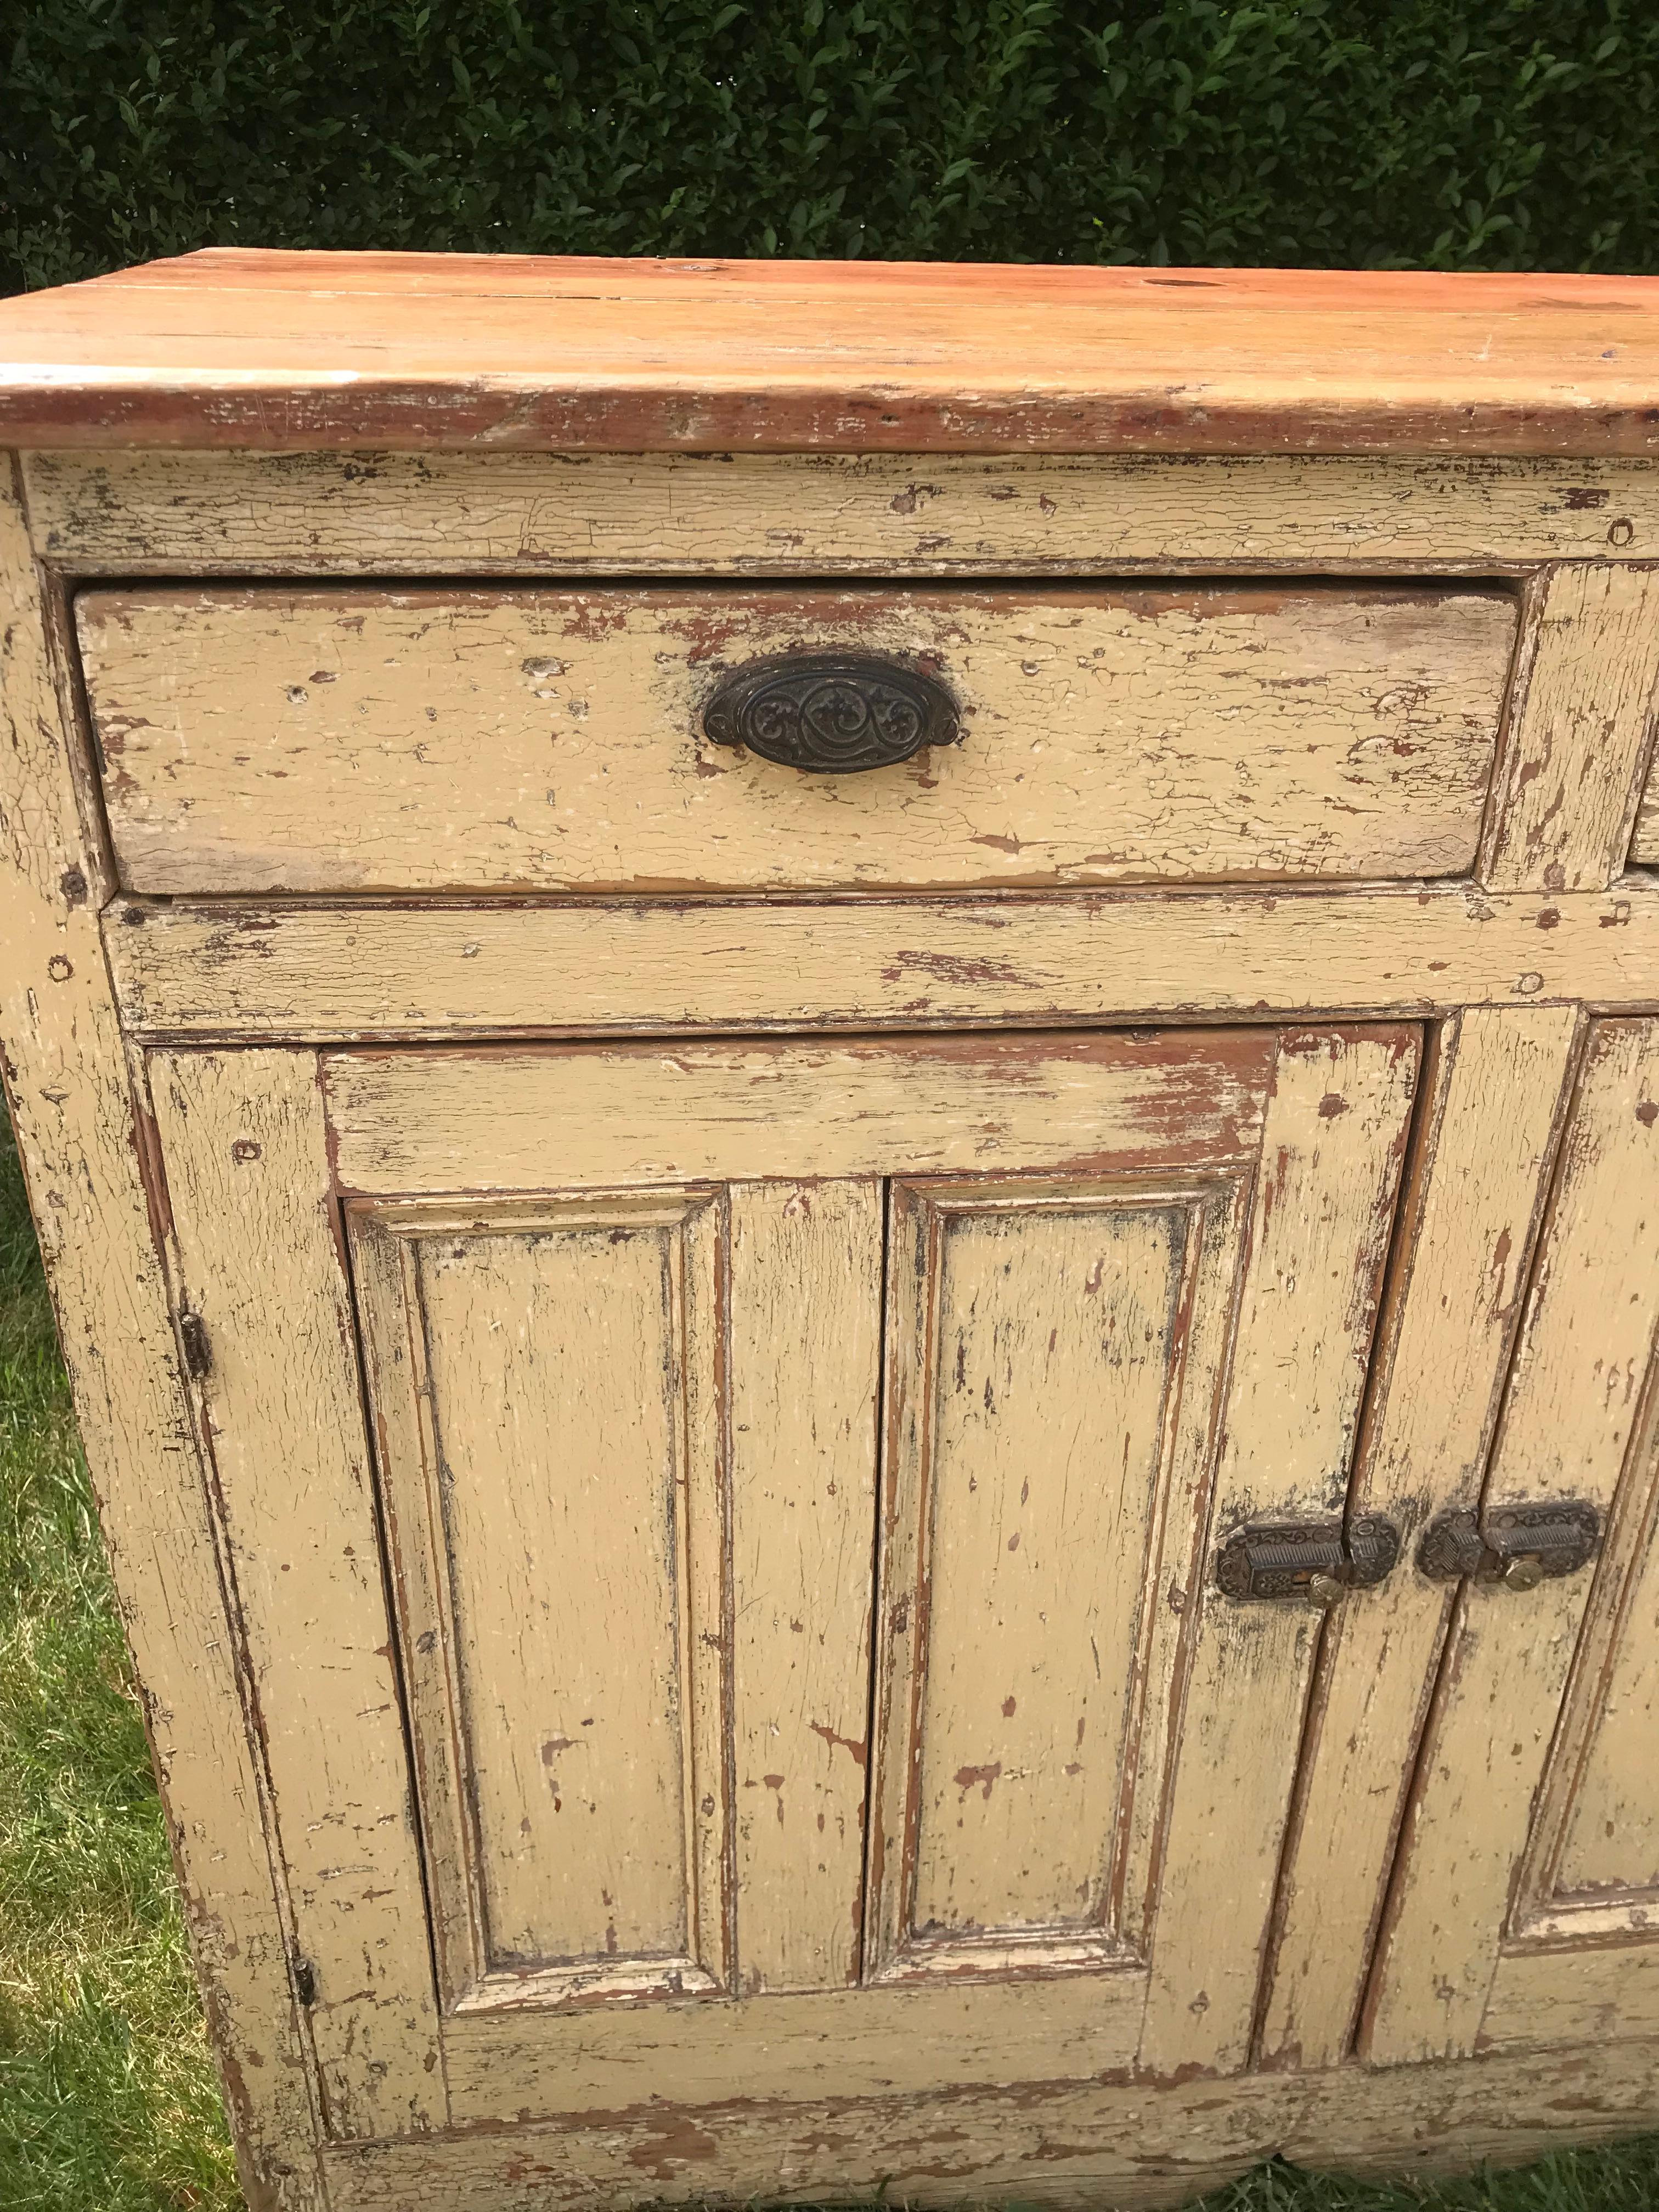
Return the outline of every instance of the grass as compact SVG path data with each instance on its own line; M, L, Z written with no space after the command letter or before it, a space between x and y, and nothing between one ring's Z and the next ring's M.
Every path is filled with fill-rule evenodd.
M241 2201L177 1905L172 1865L109 1584L15 1154L0 1118L0 2208L20 2212L231 2212Z
M234 2212L241 2203L175 1899L170 1859L9 1133L0 1116L0 2212ZM1269 2164L1206 2200L1204 2212L1655 2212L1659 2206L1659 2136L1598 2152L1563 2152L1531 2167L1430 2188L1367 2185Z

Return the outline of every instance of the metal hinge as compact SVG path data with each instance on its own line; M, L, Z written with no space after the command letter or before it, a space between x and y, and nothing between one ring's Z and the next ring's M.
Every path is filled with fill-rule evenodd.
M1418 1566L1425 1576L1442 1580L1502 1581L1507 1587L1523 1590L1535 1587L1543 1580L1574 1573L1594 1556L1601 1534L1597 1510L1581 1501L1503 1506L1483 1522L1468 1508L1440 1516L1425 1530L1418 1552Z
M1253 1525L1236 1532L1218 1550L1216 1565L1217 1584L1225 1594L1237 1600L1291 1600L1328 1606L1350 1589L1371 1586L1382 1581L1397 1562L1401 1544L1398 1529L1385 1516L1373 1514L1357 1516L1346 1524L1339 1520Z
M210 1372L212 1364L212 1354L207 1331L201 1316L192 1310L184 1309L179 1315L179 1334L187 1371L194 1377L204 1377Z
M295 1954L290 1962L293 1984L299 2003L307 2009L315 2005L317 1998L317 1980L314 1965L307 1959Z

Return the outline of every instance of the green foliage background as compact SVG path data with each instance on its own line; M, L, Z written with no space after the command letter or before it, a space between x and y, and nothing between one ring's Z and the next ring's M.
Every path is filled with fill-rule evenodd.
M1658 270L1659 9L1638 0L0 0L0 289L33 288L207 244L639 253Z

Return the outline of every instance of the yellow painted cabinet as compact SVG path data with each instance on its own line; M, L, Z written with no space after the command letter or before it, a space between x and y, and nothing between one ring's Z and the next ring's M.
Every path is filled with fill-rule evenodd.
M182 1310L269 1760L272 1828L288 1876L296 1975L336 2140L599 2108L634 2100L866 2094L1245 2063L1321 1610L1225 1595L1212 1553L1243 1527L1341 1518L1420 1059L1415 1028L1374 1027L362 1053L158 1051L149 1064Z
M356 270L352 317L478 318L533 296L544 334L494 384L476 359L435 413L399 338L339 370L341 270L316 292L272 280L222 289L227 368L138 391L157 315L210 355L213 284L175 272L75 295L112 327L107 412L76 429L72 333L27 337L0 492L0 1056L161 1779L252 2212L574 2212L679 2200L1167 2204L1278 2152L1308 2164L1427 2172L1659 2120L1659 1629L1654 1373L1659 1346L1659 491L1628 290L1543 301L1334 287L1332 375L1286 371L1308 303L1115 271L1063 359L1070 283L958 302L960 352L890 343L853 392L847 336L933 313L919 277L705 270L473 272ZM681 378L692 331L737 313L787 338L747 386ZM255 307L325 319L299 385L264 379ZM570 354L574 317L639 348L656 400ZM1266 369L1237 382L1236 337L1272 307ZM946 389L922 430L907 382L937 358ZM1079 362L1119 381L1042 412ZM1373 412L1364 397L1382 356L1416 362Z

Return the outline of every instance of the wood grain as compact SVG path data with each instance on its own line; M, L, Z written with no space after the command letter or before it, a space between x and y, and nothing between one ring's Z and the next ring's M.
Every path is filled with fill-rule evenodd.
M1659 2034L1659 1945L1649 1942L1571 1951L1546 1950L1515 1953L1499 1960L1482 2030L1482 2049L1559 2046L1564 2043L1594 2043L1609 2054L1624 2040Z
M1252 1522L1332 1518L1343 1510L1418 1069L1418 1033L1400 1029L1287 1034L1280 1042L1263 1139L1218 1452L1210 1544ZM1206 1556L1183 1578L1191 1639L1176 1770L1160 1850L1165 1889L1153 1949L1141 2063L1158 2074L1197 2063L1225 2072L1246 2063L1322 1613L1312 1604L1243 1604L1222 1594Z
M1571 563L1547 572L1534 585L1526 653L1511 708L1503 775L1492 812L1492 834L1479 872L1492 890L1600 890L1623 872L1653 741L1655 688L1659 680L1659 572L1639 568Z
M1521 1593L1497 1584L1466 1583L1458 1600L1363 2021L1361 2051L1376 2061L1456 2053L1476 2049L1575 1648L1589 1608L1607 1604L1606 1578L1583 1571ZM1659 1025L1632 1020L1593 1027L1522 1326L1485 1494L1485 1511L1547 1498L1585 1499L1605 1517L1618 1488L1639 1413L1659 1321L1659 1287L1653 1267L1652 1199L1659 1186Z
M0 1066L50 1286L124 1631L133 1657L191 1947L237 2143L239 2170L252 2212L321 2212L309 2054L289 1980L288 1943L264 1834L263 1778L242 1698L236 1630L228 1617L193 1412L185 1389L153 1210L158 1197L144 1097L131 1086L92 902L100 859L81 827L37 577L10 470L0 462Z
M574 2009L539 2015L507 2008L468 2013L446 2023L446 2060L454 2112L478 2126L626 2109L649 2101L689 2108L721 2101L734 2094L787 2105L1018 2082L1030 2085L1087 2080L1132 2063L1145 2002L1145 1969L1130 1966L1086 1974L878 1984L807 1992L660 1999L647 2005Z
M1477 1504L1569 1090L1578 1016L1571 1006L1529 1012L1472 1010L1445 1026L1432 1057L1371 1376L1364 1433L1347 1502L1350 1513L1386 1513L1400 1529L1407 1560L1428 1519ZM1348 2050L1452 1593L1403 1566L1360 1601L1334 1608L1323 1637L1293 1838L1281 1873L1271 1977L1257 2043L1261 2063L1310 2069L1341 2063Z
M6 303L0 319L0 435L20 444L431 447L472 443L584 448L1121 449L1644 453L1654 449L1650 402L1659 351L1652 279L1528 275L923 265L856 262L677 263L571 258L312 254L217 248Z
M1488 896L1463 887L1266 896L1215 891L1005 895L993 901L866 897L815 907L756 902L410 907L118 902L109 910L105 939L124 1018L139 1036L165 1039L295 1037L353 1041L666 1031L906 1029L1379 1013L1416 1019L1477 1004L1518 1010L1566 1000L1638 1009L1659 1002L1659 887L1628 883L1607 894Z
M184 1304L198 1316L210 1353L198 1387L270 1783L270 1840L284 1873L300 1954L313 1966L317 1997L308 2011L329 2133L338 2139L441 2124L447 2115L418 1847L353 1342L352 1313L335 1223L314 1054L158 1054L150 1066Z
M82 592L76 621L121 883L155 894L451 890L944 888L1163 879L1426 878L1466 872L1474 858L1516 623L1514 599L1495 592L1264 586L1180 592L1072 587L1031 592L655 591L619 586L575 593L173 589ZM702 714L722 675L760 658L836 649L880 653L931 672L957 701L963 736L896 766L853 775L805 775L704 738Z
M1139 569L1158 575L1277 571L1343 576L1522 574L1547 561L1651 558L1659 554L1659 471L1644 462L1126 454L1084 459L1014 452L994 459L927 455L435 453L414 455L102 450L24 454L35 550L73 578L207 576L645 575L1062 575Z

